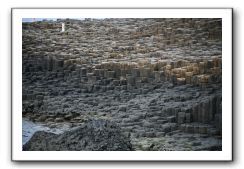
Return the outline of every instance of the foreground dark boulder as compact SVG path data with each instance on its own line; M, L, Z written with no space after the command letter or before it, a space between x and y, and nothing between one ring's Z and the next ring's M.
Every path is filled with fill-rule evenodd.
M91 120L86 123L73 130L65 132L62 134L57 135L57 134L50 133L43 131L39 131L35 133L32 137L23 147L23 151L128 151L132 150L132 146L129 138L124 135L119 127L113 123L103 120Z

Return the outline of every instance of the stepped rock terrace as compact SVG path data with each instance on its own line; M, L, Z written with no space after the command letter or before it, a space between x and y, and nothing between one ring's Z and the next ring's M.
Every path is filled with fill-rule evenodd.
M22 58L23 68L22 72L23 78L23 118L50 128L63 128L66 132L87 123L92 120L103 120L117 124L123 134L130 139L133 150L175 151L182 150L222 150L222 144L222 24L221 19L163 18L133 18L117 19L90 19L80 20L68 19L53 21L42 21L30 23L23 23L23 35ZM65 31L61 32L63 22L65 25Z

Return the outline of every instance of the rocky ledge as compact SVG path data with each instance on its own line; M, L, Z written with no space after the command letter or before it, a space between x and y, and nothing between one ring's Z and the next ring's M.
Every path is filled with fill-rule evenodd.
M133 151L132 146L130 142L130 139L123 134L118 126L110 122L103 120L89 120L88 122L70 131L67 131L62 134L56 134L49 132L41 131L37 131L32 137L23 147L23 151L82 151L80 150L87 151Z

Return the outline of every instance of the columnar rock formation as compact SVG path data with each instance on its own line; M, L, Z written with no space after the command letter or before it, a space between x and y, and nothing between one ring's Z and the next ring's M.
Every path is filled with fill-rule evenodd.
M131 137L135 150L191 150L206 149L212 146L221 146L222 120L222 42L221 19L106 19L98 20L94 19L78 20L65 19L65 20L36 22L32 23L23 23L23 115L33 121L42 122L51 127L56 127L60 123L66 123L71 127L79 125L90 119L106 119L117 123ZM174 140L179 146L175 148L174 144L163 143L161 139L171 140L177 137L186 142L183 138L188 137L195 137L191 146L183 146ZM61 22L65 22L66 32L61 32ZM202 145L206 138L208 138L208 145ZM145 139L149 146L145 148Z

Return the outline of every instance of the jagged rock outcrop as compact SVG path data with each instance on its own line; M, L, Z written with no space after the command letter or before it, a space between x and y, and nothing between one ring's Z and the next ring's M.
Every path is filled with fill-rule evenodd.
M132 146L128 137L123 134L120 128L116 125L110 122L103 120L90 120L90 121L82 125L77 128L59 135L42 131L37 131L27 143L23 147L23 151L133 151Z

